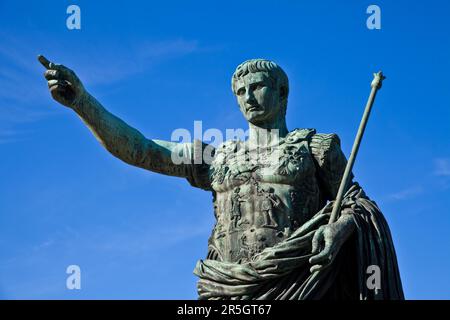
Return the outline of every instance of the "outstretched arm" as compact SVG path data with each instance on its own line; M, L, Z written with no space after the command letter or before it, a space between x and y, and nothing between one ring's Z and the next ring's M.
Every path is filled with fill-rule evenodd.
M87 92L79 79L73 71L63 65L51 63L44 56L38 56L39 61L47 69L44 74L48 82L49 89L53 98L61 104L74 110L88 127L99 141L111 154L129 164L167 175L190 178L192 175L193 143L178 143L166 141L146 139L141 133L108 111L91 95ZM173 161L174 155L177 161Z

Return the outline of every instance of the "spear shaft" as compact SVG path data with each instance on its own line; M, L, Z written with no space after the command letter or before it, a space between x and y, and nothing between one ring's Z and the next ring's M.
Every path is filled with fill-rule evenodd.
M381 71L377 72L379 73L374 73L374 78L371 84L371 90L357 134L355 138L351 153L346 166L339 188L330 218L328 223L330 224L336 221L339 217L342 201L344 195L347 190L348 182L359 148L368 120L371 111L377 92L382 86L382 82L385 78Z

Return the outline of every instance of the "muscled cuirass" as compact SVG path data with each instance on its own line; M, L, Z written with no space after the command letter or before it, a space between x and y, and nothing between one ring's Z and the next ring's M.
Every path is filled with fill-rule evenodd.
M320 191L316 176L316 168L313 157L310 151L308 140L304 132L295 130L291 132L278 143L265 148L253 149L246 147L246 142L238 141L228 141L219 146L209 170L211 185L214 196L214 208L216 223L209 241L208 259L242 263L250 260L254 255L286 238L296 229L304 223L322 207Z

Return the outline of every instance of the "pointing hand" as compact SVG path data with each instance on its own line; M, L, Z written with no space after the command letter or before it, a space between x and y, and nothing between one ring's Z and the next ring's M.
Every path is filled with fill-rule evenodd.
M54 100L67 107L73 108L79 100L85 93L84 87L75 73L70 69L62 65L51 62L43 56L39 54L38 60L46 69L44 76L47 80L49 89Z

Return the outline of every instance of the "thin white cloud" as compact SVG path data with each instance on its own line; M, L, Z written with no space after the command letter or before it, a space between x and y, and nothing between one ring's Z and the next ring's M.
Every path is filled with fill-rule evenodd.
M135 255L162 249L177 245L183 242L198 236L202 236L207 237L210 233L212 227L208 221L193 225L192 224L168 226L162 228L160 227L156 228L151 226L144 228L140 227L132 233L128 232L117 233L117 230L113 233L106 232L102 234L101 239L96 239L91 246L100 252L110 251Z
M90 86L105 85L124 80L132 76L143 72L161 63L205 50L199 46L197 41L180 39L172 39L170 40L138 43L128 45L126 51L115 44L106 43L99 45L102 50L93 47L88 51L74 57L47 57L50 59L54 59L70 68L74 69L85 85Z
M198 44L198 41L187 40L181 39L172 40L157 42L150 42L144 43L139 46L137 51L139 56L144 59L154 58L158 58L184 55L196 52L201 49Z
M438 158L434 160L434 174L438 176L443 176L447 177L450 176L450 158Z
M410 199L424 192L424 189L420 186L413 186L391 194L388 197L389 199L394 200L405 200Z
M0 50L0 58L4 66L0 71L0 144L22 140L25 136L19 128L20 124L38 121L51 115L59 115L61 109L51 108L46 105L51 103L45 80L42 76L44 70L39 64L36 58L39 53L47 56L47 52L37 52L42 49L42 43L46 43L46 47L61 50L47 57L57 63L66 64L69 68L73 68L87 87L99 85L108 85L128 78L160 63L198 52L208 48L201 48L196 40L174 39L152 42L148 41L126 45L106 42L97 44L82 52L75 53L71 50L66 50L64 43L54 43L45 35L39 34L15 37L0 32L1 39Z
M8 129L4 128L6 129L0 129L0 144L10 143L18 141L23 139L24 135L23 131L17 130Z

